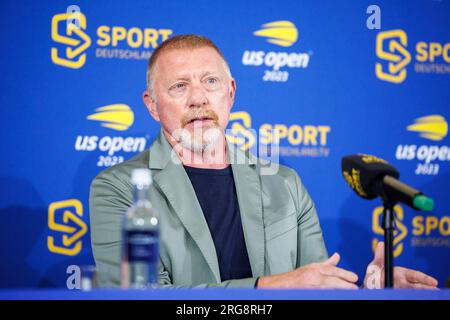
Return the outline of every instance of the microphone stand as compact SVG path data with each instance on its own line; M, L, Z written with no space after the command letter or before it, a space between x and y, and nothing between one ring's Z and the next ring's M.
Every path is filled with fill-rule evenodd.
M385 276L384 274L385 282L385 288L394 288L394 257L393 250L394 234L396 227L395 219L396 220L395 214L394 207L398 201L394 197L390 196L388 191L384 187L380 179L375 186L378 190L378 194L379 194L383 202L383 214L382 227L384 231L384 240L385 244L384 251L384 264Z
M385 288L394 288L394 257L393 252L394 232L396 228L394 207L396 203L383 198L383 217L382 226L384 230L384 239L385 243L384 252L385 278Z

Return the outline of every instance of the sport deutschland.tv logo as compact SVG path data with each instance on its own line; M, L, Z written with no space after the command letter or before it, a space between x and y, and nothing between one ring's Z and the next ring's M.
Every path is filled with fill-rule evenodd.
M405 250L405 246L424 248L428 247L437 249L442 248L447 251L450 246L449 236L450 234L450 216L446 215L430 214L423 215L415 213L407 217L403 209L400 205L395 205L394 210L396 217L396 229L394 233L394 257L399 257ZM373 210L372 217L372 231L374 236L372 239L372 249L374 252L380 238L382 239L384 232L382 225L383 207L377 207ZM409 239L407 238L409 234Z
M148 60L152 54L152 50L156 48L159 44L166 40L173 34L173 30L159 27L155 28L142 27L138 26L126 27L118 25L115 22L113 26L107 25L99 25L95 31L93 29L90 37L87 33L87 19L78 6L74 5L70 5L64 13L54 15L51 22L51 37L54 43L51 49L51 59L54 64L73 69L80 69L86 64L86 50L95 52L95 58L105 59Z
M65 51L54 47L51 48L51 58L52 62L58 65L74 69L79 69L86 63L86 56L85 51L91 46L91 39L85 32L87 25L87 23L85 15L77 10L78 7L70 9L72 6L67 9L68 13L57 14L52 18L51 33L52 40L57 43L61 44L65 46ZM61 24L65 24L65 28L59 28ZM64 30L64 34L60 34L59 30ZM73 12L69 13L71 10L76 10ZM75 34L78 38L74 37Z
M421 41L416 43L414 52L408 50L408 38L406 32L399 29L379 32L376 38L376 56L383 61L375 63L375 73L378 79L397 84L404 82L407 76L407 67L412 61L412 55L414 54L414 73L437 74L450 74L450 43L429 42Z
M321 157L328 157L330 150L328 146L328 136L331 130L331 126L321 125L312 125L308 124L304 125L297 124L271 123L263 123L258 127L253 129L251 115L244 111L230 113L228 128L226 132L227 139L234 144L238 145L241 149L266 158L270 157L274 157L275 153L279 153L279 156Z

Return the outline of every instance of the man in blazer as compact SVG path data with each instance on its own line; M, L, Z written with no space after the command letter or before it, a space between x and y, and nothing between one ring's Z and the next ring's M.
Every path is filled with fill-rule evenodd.
M147 89L142 97L152 117L161 124L161 132L148 150L125 162L101 172L94 180L91 187L90 210L92 247L98 270L98 281L101 287L118 286L120 282L121 231L124 213L133 201L130 178L133 168L148 168L152 171L151 201L160 216L160 282L162 286L185 287L271 287L316 288L356 288L357 274L337 267L339 254L328 257L314 203L295 171L280 165L274 173L264 175L263 164L259 159L227 142L224 134L235 95L236 85L225 60L219 50L208 38L192 35L180 35L167 40L153 52L147 71ZM232 185L226 199L221 196L221 188L208 190L208 182L193 180L191 173L194 167L208 173L230 169ZM413 287L433 287L437 285L434 279L419 272L402 268L396 268L396 286ZM228 237L220 222L225 212L234 215L231 224L233 231ZM372 264L378 264L381 269L383 251L380 245ZM217 194L217 210L210 210ZM236 251L236 261L226 255ZM231 276L224 276L224 269L231 270ZM232 278L238 274L249 276ZM233 238L231 234L242 235Z

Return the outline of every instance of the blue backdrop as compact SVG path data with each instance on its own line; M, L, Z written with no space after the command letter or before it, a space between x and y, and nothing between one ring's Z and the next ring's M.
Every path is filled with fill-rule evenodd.
M363 276L367 264L372 258L372 246L381 238L379 201L365 201L357 197L347 186L340 172L340 158L345 155L362 152L378 155L398 168L404 181L424 191L435 199L436 205L432 213L416 212L404 206L396 208L399 220L395 246L397 264L419 269L438 278L442 287L450 274L450 178L450 158L448 129L450 88L450 1L222 1L138 1L7 1L3 3L2 48L0 52L3 122L1 127L0 206L1 224L0 287L66 287L68 265L93 265L90 241L88 199L90 182L98 172L149 147L158 132L158 124L151 119L142 101L147 60L154 48L169 36L185 33L203 34L212 39L225 54L237 83L237 94L230 125L235 134L245 138L241 143L243 148L249 147L253 141L247 130L252 128L267 139L267 129L280 128L280 162L293 168L299 173L316 203L329 252L339 251L343 258L341 265Z

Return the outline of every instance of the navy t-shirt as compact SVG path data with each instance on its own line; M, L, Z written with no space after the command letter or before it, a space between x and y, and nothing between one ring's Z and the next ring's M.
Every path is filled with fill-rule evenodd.
M252 277L251 268L245 242L242 226L239 207L231 165L224 169L208 169L196 168L185 166L186 171L194 188L214 242L215 247L218 258L220 273L222 281Z

